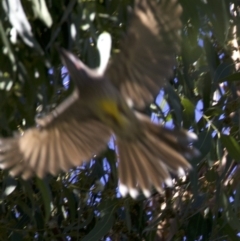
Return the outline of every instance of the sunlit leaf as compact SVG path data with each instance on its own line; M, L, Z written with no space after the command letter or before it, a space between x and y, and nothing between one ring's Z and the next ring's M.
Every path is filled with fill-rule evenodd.
M12 0L3 0L3 5L4 9L7 14L10 21L13 27L14 28L15 28L18 33L22 38L22 39L28 46L33 47L39 51L41 53L43 53L41 48L37 41L36 40L33 35L31 26L28 20L23 8L20 0L10 1Z
M11 194L16 188L18 183L14 178L10 177L9 177L5 179L4 183L5 189L3 193L3 195L7 196Z
M53 22L52 19L52 18L47 7L46 2L45 0L32 0L33 8L33 9L35 12L36 16L40 18L46 25L47 27L51 27Z

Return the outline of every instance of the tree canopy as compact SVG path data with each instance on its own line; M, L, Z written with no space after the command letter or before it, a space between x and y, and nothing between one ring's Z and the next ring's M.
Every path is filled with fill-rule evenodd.
M239 240L240 226L240 138L240 126L239 98L240 92L239 55L240 17L239 13L240 3L236 0L190 0L179 0L183 8L182 21L182 46L181 54L177 56L177 64L173 70L174 74L159 98L145 110L145 114L153 116L154 120L167 125L182 127L198 134L198 141L193 145L202 153L190 161L193 168L185 177L175 178L173 188L166 187L163 195L153 191L152 196L147 199L141 195L135 200L129 197L123 198L119 195L116 159L112 140L106 151L97 156L89 163L54 177L50 175L42 180L35 177L27 181L10 177L8 171L0 171L1 200L0 205L0 240L87 240L147 240ZM35 117L47 113L70 94L74 86L62 65L55 45L61 46L74 52L84 63L93 68L99 66L99 55L96 45L97 37L105 30L111 34L113 43L112 55L119 51L119 42L129 25L133 0L61 0L57 1L43 0L3 0L0 6L1 13L0 26L0 137L7 137L23 131L35 124Z

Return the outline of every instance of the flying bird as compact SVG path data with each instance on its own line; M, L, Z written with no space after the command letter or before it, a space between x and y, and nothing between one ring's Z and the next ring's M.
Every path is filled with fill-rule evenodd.
M171 186L171 178L170 173L181 174L192 167L186 159L194 156L198 152L190 145L196 138L195 134L182 129L168 129L160 124L152 123L149 117L138 112L152 102L161 89L172 75L176 54L180 52L181 38L179 33L182 25L180 18L182 9L176 0L163 0L159 3L151 0L136 0L128 29L121 42L120 53L114 55L112 59L108 61L110 54L110 47L101 52L103 45L111 46L111 36L104 32L98 39L101 61L101 66L97 69L90 69L73 54L66 50L59 48L59 52L62 62L67 68L75 87L71 95L45 117L36 120L36 127L28 129L23 134L16 137L0 139L0 168L8 170L13 177L19 175L26 180L35 174L42 179L48 172L55 175L62 171L67 171L71 168L91 159L93 155L101 152L106 146L112 134L116 137L119 179L119 189L123 197L129 193L135 199L140 189L147 198L151 193L151 188L155 187L161 193L164 182Z

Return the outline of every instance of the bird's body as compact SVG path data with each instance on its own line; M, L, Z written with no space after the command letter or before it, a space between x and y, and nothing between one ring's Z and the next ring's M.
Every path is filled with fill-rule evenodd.
M129 192L132 197L136 197L140 188L146 196L150 195L151 185L161 192L163 182L171 183L169 171L178 174L191 167L185 158L196 154L196 150L187 145L195 140L196 136L183 130L168 130L161 125L152 123L148 117L137 112L152 101L154 97L164 85L171 74L175 59L174 54L179 51L180 40L179 31L181 27L180 15L182 10L175 0L162 0L159 5L150 0L136 0L135 8L133 13L130 27L126 36L122 42L122 51L109 65L105 59L103 66L96 70L91 70L86 66L74 55L63 49L58 49L63 63L67 68L75 86L73 93L53 111L43 118L36 121L38 126L25 131L24 135L14 138L0 139L0 167L10 169L10 173L14 176L19 175L26 179L35 173L41 178L47 173L57 174L61 170L67 171L71 167L79 165L104 149L112 134L116 137L119 166L120 191L124 196ZM104 34L108 42L110 41L109 35Z

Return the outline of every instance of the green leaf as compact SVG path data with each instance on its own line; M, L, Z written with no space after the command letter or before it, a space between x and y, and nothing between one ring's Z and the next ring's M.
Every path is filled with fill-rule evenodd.
M229 75L218 80L219 83L221 83L225 81L233 82L238 81L240 81L240 73L234 73L230 75Z
M100 219L96 224L92 230L81 240L84 241L92 241L101 240L102 237L107 234L112 227L114 223L115 218L114 217L114 213L115 207L114 205L113 207L111 202L108 203L111 205L111 208L109 208L105 209L103 214Z
M240 183L238 183L236 189L236 191L234 199L234 206L235 212L237 212L240 206Z
M126 225L129 231L131 231L132 226L130 212L129 201L127 198L124 202L125 214L125 219Z
M165 87L167 95L167 101L173 111L172 112L173 118L178 126L181 126L182 120L182 110L181 101L179 97L173 88L168 82L167 85Z
M216 116L219 116L224 113L223 109L222 109L218 106L213 106L209 108L205 111L205 112L204 114L208 117L212 118Z
M87 217L83 218L85 219L84 221L80 223L76 226L74 222L72 222L72 224L68 226L65 229L64 227L64 232L67 233L73 231L79 231L79 229L81 229L85 228L92 222L95 217L94 218L94 214L92 210L88 210ZM85 214L86 216L86 213Z
M226 82L226 78L230 75L231 75L231 73L235 71L235 65L233 61L232 60L228 60L222 63L218 66L214 75L214 83L218 83L223 82L220 80L225 79Z
M208 1L208 4L204 4L205 8L204 9L207 14L208 17L210 22L211 22L214 35L217 39L217 41L223 44L226 42L226 37L227 39L228 32L231 28L230 27L229 10L228 1L222 0L218 0L220 1Z
M221 141L223 146L226 147L227 150L230 156L234 159L236 160L234 161L239 161L240 159L240 147L236 140L235 141L234 137L228 135L222 134L221 135L220 139Z
M112 181L114 186L117 186L118 180L118 176L116 164L116 154L115 150L108 148L106 152L106 155L105 155L109 163L111 170Z
M187 129L191 126L195 119L195 108L191 101L190 100L186 98L182 98L181 101L181 103L184 109L183 110L183 127Z
M217 140L216 149L216 153L219 160L221 160L224 154L224 150L223 149L221 140L218 138Z
M91 45L90 42L91 41L87 41L88 46L87 53L87 62L89 67L91 68L95 68L99 67L100 63L100 56L98 51L96 47Z
M9 240L14 241L18 240L19 241L24 240L22 236L19 231L16 231L12 232L12 233Z
M34 224L35 225L36 225L34 213L34 210L28 205L20 200L18 200L17 203L18 206L20 207L23 214L28 216L29 217L28 221L29 223L29 220L33 220Z
M223 228L222 229L223 232L226 237L228 237L228 240L235 241L239 241L239 237L237 235L237 231L230 226L229 224L225 224Z
M213 77L215 76L215 72L220 62L215 48L214 48L213 44L207 36L204 40L204 47L208 64L208 65L210 72L211 76Z
M204 110L208 109L210 105L212 89L212 80L211 76L209 72L208 72L201 75L200 76L197 81L196 86L200 95L201 95L203 102Z
M223 212L226 221L231 227L231 228L236 230L239 229L240 225L240 222L237 213L233 211L232 206L229 202L227 195L224 193L222 193L220 197L221 197L221 202L224 212L224 214Z
M218 175L214 169L211 169L207 171L205 175L207 181L210 182L216 182L218 177Z
M70 220L71 218L72 222L74 222L77 208L77 205L74 194L69 188L65 188L64 186L63 191L64 197L66 197L68 202L67 203L69 209L70 215Z
M44 178L43 180L38 178L36 178L36 183L38 188L39 188L43 201L45 213L45 221L46 223L49 219L51 212L51 206L52 196L51 191L49 185L49 184Z
M209 238L211 230L211 218L204 218L202 214L200 213L201 212L197 213L190 218L186 229L186 234L187 240L197 240L201 235L203 239L201 240L209 240Z
M199 149L200 155L192 159L194 164L196 165L197 164L210 152L212 145L212 132L209 130L208 130L201 132L198 136L198 140L192 144L198 151Z

